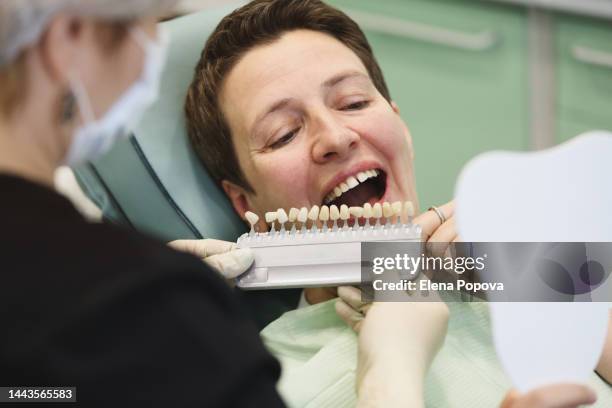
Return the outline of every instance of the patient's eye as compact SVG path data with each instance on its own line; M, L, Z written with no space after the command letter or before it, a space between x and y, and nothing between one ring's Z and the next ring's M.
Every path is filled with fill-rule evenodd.
M370 104L370 101L366 100L361 100L363 101L357 101L341 107L341 110L346 111L358 110L362 109L366 107Z
M280 148L290 142L297 134L300 129L299 127L292 130L275 141L271 144L270 143L269 148L274 149Z

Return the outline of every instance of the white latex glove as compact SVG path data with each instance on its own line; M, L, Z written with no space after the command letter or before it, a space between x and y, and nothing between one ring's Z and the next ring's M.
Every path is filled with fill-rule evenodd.
M340 317L359 334L359 350L356 383L359 407L424 407L424 377L435 355L443 343L447 328L449 313L448 308L444 302L378 302L367 304L361 301L361 291L353 287L339 287L338 292L340 298L336 304L336 310Z
M254 258L253 252L248 248L238 249L235 243L220 240L210 239L204 239L200 240L178 240L170 242L169 246L179 251L185 252L200 258L209 266L220 273L223 277L231 283L233 283L233 279L245 272L252 265Z

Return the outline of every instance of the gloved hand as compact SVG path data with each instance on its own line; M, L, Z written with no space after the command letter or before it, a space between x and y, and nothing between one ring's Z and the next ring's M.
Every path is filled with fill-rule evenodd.
M248 248L237 249L236 243L213 239L204 239L200 240L178 240L170 242L168 245L178 251L185 252L200 258L209 266L220 273L230 284L233 284L233 279L245 272L252 264L254 260L253 252Z
M435 355L443 343L447 328L449 313L448 308L444 302L378 302L367 304L361 301L361 291L353 287L339 287L338 292L340 298L336 304L336 310L339 316L359 334L359 351L356 384L360 407L424 407L423 391L424 377Z
M591 389L586 386L577 384L556 384L554 385L546 386L535 389L525 394L520 394L516 391L510 391L499 408L577 408L585 404L592 405L596 400L596 395Z

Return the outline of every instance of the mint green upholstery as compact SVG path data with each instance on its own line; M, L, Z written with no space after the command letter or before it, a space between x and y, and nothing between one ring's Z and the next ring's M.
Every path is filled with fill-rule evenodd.
M213 11L210 10L176 19L163 24L169 29L172 41L170 46L169 57L163 79L160 99L145 116L131 139L121 142L107 155L99 161L75 170L80 184L86 193L102 210L107 220L143 231L165 241L182 238L213 238L235 241L240 234L245 231L245 226L233 211L223 192L216 186L192 151L185 131L183 109L186 92L205 41L220 19L229 12L229 7ZM297 306L300 290L276 290L241 293L258 324L261 328L284 312Z
M182 17L163 24L170 30L171 42L168 61L163 79L160 100L146 114L132 139L120 143L101 160L77 170L79 181L88 194L102 208L106 218L115 222L127 224L165 240L210 237L234 241L246 228L232 210L222 191L217 187L191 150L185 131L183 109L186 91L193 76L193 70L207 37L219 21L231 9L223 8Z

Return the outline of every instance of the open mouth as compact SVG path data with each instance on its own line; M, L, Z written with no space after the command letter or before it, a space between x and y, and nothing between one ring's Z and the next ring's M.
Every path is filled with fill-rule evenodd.
M387 175L383 170L377 169L373 169L360 172L349 177L343 182L342 182L326 195L323 204L328 205L335 205L339 207L343 204L347 205L348 207L361 206L365 203L373 203L379 201L385 194L387 185L386 181Z

